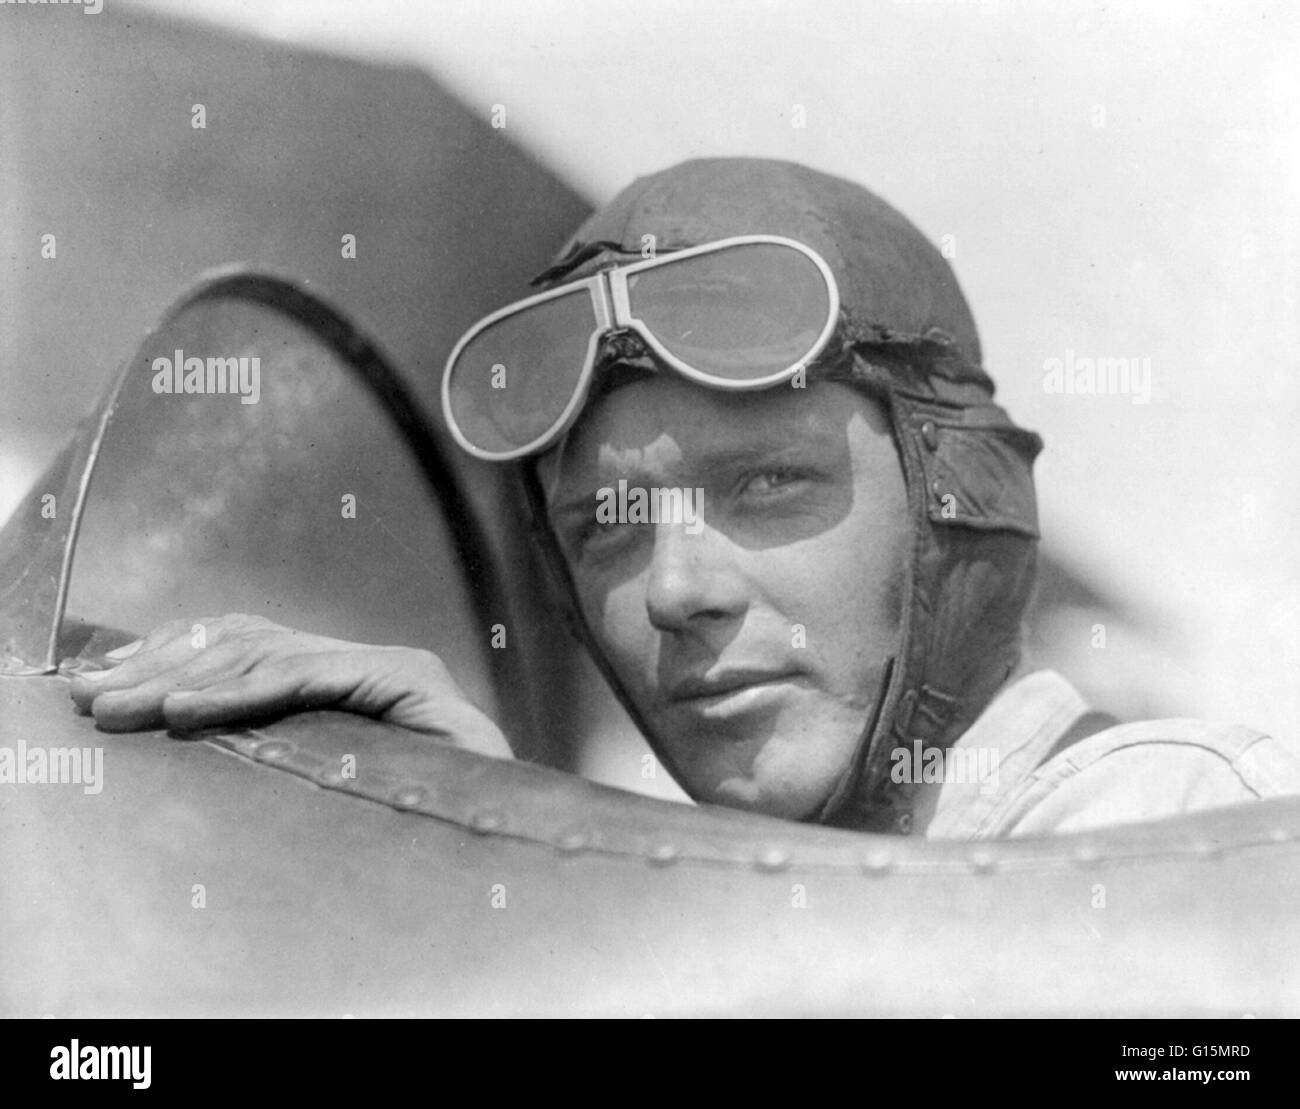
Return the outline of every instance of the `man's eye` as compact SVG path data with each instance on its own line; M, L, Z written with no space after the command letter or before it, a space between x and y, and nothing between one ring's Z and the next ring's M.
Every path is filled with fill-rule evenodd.
M630 538L630 534L638 530L637 525L618 521L603 521L591 519L577 529L573 536L574 545L580 551L596 551L613 547L620 541Z
M762 496L785 491L807 476L801 471L792 467L778 467L755 473L744 480L741 493Z

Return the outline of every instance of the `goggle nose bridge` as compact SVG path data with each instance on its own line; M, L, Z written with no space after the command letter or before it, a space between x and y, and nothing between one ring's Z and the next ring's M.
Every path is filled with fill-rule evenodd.
M633 317L628 278L628 272L642 265L638 261L600 271L588 279L596 321L595 339L598 346L621 334L634 335L646 352L653 353L657 346L644 324Z
M598 341L616 327L617 309L613 295L612 284L610 278L611 271L599 271L589 279L588 288L592 292L593 306L596 318L596 335Z

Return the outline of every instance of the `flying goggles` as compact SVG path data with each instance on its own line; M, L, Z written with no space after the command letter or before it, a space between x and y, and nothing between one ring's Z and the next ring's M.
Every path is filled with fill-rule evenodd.
M712 388L736 391L764 389L791 379L821 353L834 333L839 311L839 294L833 274L821 255L793 239L751 234L722 240L602 271L499 309L476 324L458 341L447 362L442 383L443 412L456 441L474 457L500 462L541 452L559 440L578 417L590 389L603 337L620 331L635 332L659 361L690 380Z

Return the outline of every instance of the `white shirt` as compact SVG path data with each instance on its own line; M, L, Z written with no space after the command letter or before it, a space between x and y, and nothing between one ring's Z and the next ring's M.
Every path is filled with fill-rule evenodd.
M1300 753L1295 746L1247 727L1185 719L1168 719L1116 725L1090 735L1049 758L1052 748L1090 708L1079 694L1059 673L1046 670L1030 674L1003 689L945 756L949 772L928 791L933 814L925 828L926 838L967 840L1074 832L1110 825L1149 820L1277 796L1300 795Z

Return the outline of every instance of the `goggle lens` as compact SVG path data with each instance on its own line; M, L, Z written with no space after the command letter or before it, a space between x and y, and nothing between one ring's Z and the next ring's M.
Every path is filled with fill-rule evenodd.
M544 435L559 421L577 392L597 324L590 289L583 286L490 323L461 349L448 380L448 401L451 414L464 437L483 451L502 454L524 448Z
M830 308L830 293L825 278L810 257L780 244L747 243L673 262L670 258L660 267L627 274L630 312L672 356L703 374L733 381L767 378L794 365L809 353L826 325Z

